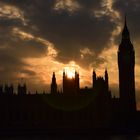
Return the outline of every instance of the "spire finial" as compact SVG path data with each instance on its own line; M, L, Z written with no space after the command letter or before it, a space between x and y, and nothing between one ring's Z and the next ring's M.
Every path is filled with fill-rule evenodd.
M93 75L96 75L96 72L94 68L93 71Z
M127 24L127 16L125 12L124 23L124 29L127 29L128 31Z
M94 73L96 71L94 67L93 70Z
M129 32L127 25L127 18L125 13L125 15L124 27L123 30L122 35L122 39L130 39Z
M65 76L65 69L63 69L63 76Z
M127 26L127 21L126 12L125 15L125 26Z
M107 74L107 67L105 67L105 71Z

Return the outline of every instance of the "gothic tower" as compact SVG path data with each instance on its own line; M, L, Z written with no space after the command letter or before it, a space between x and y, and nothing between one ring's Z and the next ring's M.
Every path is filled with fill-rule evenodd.
M55 73L53 73L51 86L51 94L56 94L57 92L57 85L56 80Z
M76 70L75 73L75 77L71 78L68 77L67 72L66 74L64 70L63 73L63 91L64 95L77 95L79 92L80 87L79 82L80 84L79 74Z
M80 86L79 85L79 74L76 70L75 73L75 86L76 90L75 88L77 94L78 93L79 93Z
M64 69L63 74L63 93L66 93L67 89L66 88L66 77L67 77Z
M92 82L93 80L92 85L93 89L95 89L96 85L96 73L93 69L93 71Z
M128 112L135 111L136 109L135 91L135 78L134 74L135 60L135 52L132 44L130 40L130 36L129 31L127 26L126 17L125 19L125 23L124 28L122 32L122 38L121 42L119 46L118 53L118 59L119 77L119 84L120 100L120 104L123 112Z
M106 88L108 92L109 90L109 81L107 69L105 71L105 78Z

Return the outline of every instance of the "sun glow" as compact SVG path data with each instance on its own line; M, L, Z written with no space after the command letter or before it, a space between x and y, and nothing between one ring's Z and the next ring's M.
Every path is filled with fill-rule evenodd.
M67 65L65 66L64 70L68 78L71 79L75 77L75 72L78 72L79 67L76 65L74 61L72 61Z
M75 74L74 73L71 69L68 69L66 72L68 78L70 79L74 78Z

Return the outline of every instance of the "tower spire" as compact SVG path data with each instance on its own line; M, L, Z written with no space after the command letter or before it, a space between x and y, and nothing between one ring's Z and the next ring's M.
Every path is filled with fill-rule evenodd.
M125 14L124 28L123 29L122 36L122 40L130 40L130 36L129 31L127 25L127 18Z
M105 70L105 80L107 91L109 91L109 80L107 68Z
M93 68L93 74L92 78L93 80L92 87L95 88L96 86L96 79L97 79L95 70Z
M131 50L133 51L133 49L134 51L133 46L130 39L130 35L127 24L127 18L125 14L124 25L124 27L122 31L122 38L121 42L119 46L119 51L124 51L125 52Z
M52 80L51 87L51 94L56 94L57 92L57 85L56 81L55 72L53 72Z

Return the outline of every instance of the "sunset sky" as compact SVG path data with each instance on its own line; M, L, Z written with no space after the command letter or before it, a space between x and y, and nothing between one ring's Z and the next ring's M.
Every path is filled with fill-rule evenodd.
M80 86L82 87L86 86L91 87L93 69L96 70L98 76L103 76L106 68L108 68L110 88L113 95L118 95L118 74L117 55L117 51L121 38L121 31L123 27L125 12L127 16L127 21L131 36L131 40L135 48L136 60L135 74L136 82L136 91L138 106L140 106L140 32L140 0L65 0L1 0L0 3L0 73L0 83L14 83L15 85L23 79L27 84L29 90L33 92L37 90L41 92L45 90L49 93L52 74L55 71L57 79L57 83L61 89L62 76L63 70L73 73L76 69L80 74Z

